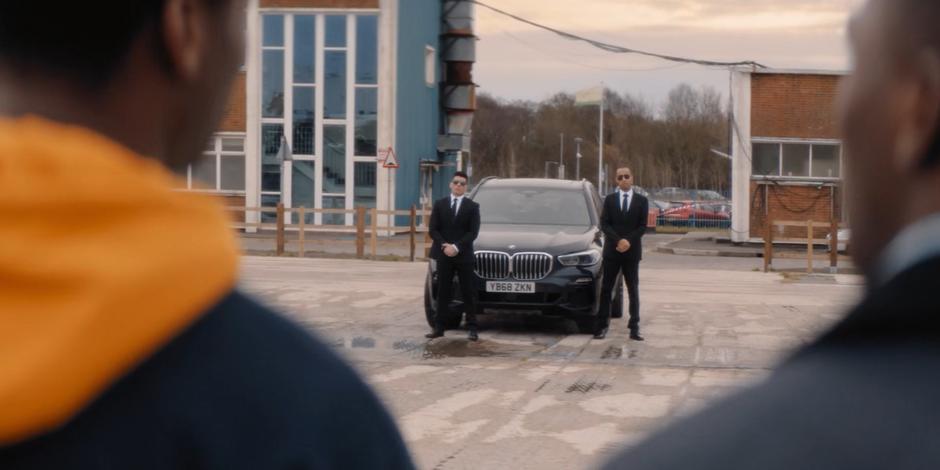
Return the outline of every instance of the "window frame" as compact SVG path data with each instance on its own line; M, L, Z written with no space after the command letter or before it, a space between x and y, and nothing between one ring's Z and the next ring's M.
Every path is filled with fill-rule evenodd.
M193 164L188 164L186 171L186 189L194 192L229 195L246 195L246 189L237 190L225 189L221 189L221 181L222 173L221 166L223 157L233 157L238 156L242 157L242 165L246 167L247 163L246 133L240 132L218 132L213 134L209 141L213 143L213 150L204 149L200 154L202 158L213 157L215 161L215 188L193 187ZM239 139L242 143L242 152L222 150L222 143L223 139ZM243 186L247 186L247 181L245 181Z
M842 141L837 139L806 139L754 137L751 141L748 157L751 162L751 172L750 179L755 180L817 181L832 182L841 181L844 170L843 158L844 154L844 145ZM783 174L783 146L787 144L807 145L809 149L809 163L806 176L787 176ZM837 155L839 176L831 177L819 177L813 176L813 147L822 145L834 146L838 148ZM776 145L778 149L777 160L778 166L777 175L758 175L753 173L753 148L755 144L767 144Z

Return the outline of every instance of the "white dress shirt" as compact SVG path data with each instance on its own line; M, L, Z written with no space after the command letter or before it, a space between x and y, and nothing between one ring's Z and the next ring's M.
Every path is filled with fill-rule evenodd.
M621 189L617 188L618 200L618 205L622 212L626 212L629 208L632 201L634 195L632 188L625 193ZM627 195L626 208L623 206L623 195L625 194Z
M454 217L456 217L462 204L462 201L465 196L456 196L452 194L450 203L453 208ZM453 247L459 254L459 249L457 245L453 243ZM456 199L456 205L453 204Z

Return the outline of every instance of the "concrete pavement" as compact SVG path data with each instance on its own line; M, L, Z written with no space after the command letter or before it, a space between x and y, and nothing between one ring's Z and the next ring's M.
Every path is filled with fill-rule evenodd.
M622 447L736 389L765 377L773 365L838 319L859 294L861 281L857 276L791 276L753 272L760 259L721 259L655 254L656 245L676 238L651 238L640 273L644 343L628 340L625 320L614 320L609 337L601 342L576 333L571 321L535 316L483 317L479 343L467 342L463 331L449 331L446 337L429 342L422 337L428 330L421 303L425 264L326 259L244 258L242 286L315 332L349 359L376 389L394 415L420 468L592 468Z

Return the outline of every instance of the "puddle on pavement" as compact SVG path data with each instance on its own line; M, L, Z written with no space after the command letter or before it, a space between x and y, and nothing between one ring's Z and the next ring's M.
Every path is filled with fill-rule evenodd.
M601 359L618 359L622 357L623 353L623 348L616 346L609 346L604 352L601 357Z
M376 343L374 339L369 337L355 337L352 341L352 348L365 348L369 349L374 348Z
M523 346L522 345L497 343L483 339L475 342L463 338L457 339L443 338L427 343L422 350L422 359L431 359L459 358L474 357L505 357L522 354L538 352L542 348L535 344Z

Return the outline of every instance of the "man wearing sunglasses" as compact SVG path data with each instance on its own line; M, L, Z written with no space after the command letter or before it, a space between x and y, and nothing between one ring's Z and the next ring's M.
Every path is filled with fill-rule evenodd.
M643 341L639 328L640 313L639 306L638 268L642 257L642 249L641 240L646 230L648 214L648 200L642 195L632 190L633 180L631 169L623 166L617 170L616 176L618 189L605 198L601 219L601 227L605 235L605 241L603 259L603 281L594 338L605 339L609 326L611 297L618 273L622 273L627 287L629 299L629 318L630 339L637 341Z
M479 205L466 197L468 177L465 172L456 171L450 184L452 195L439 199L433 206L429 230L433 241L430 257L437 262L438 284L438 305L435 328L425 336L432 339L444 336L445 319L450 316L449 306L452 296L453 279L455 272L458 276L465 306L468 337L471 341L476 341L478 337L475 313L474 292L474 256L473 243L479 234L480 226L480 218Z

